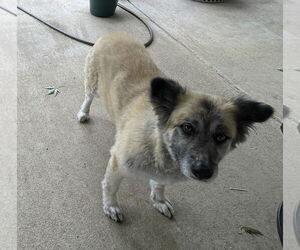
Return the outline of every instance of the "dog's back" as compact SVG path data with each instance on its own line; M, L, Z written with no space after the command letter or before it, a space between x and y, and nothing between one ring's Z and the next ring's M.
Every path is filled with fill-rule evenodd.
M86 75L94 74L96 80L94 82L86 81L89 85L85 88L92 90L97 89L112 120L116 122L121 118L123 112L128 106L132 102L139 96L149 93L150 82L153 77L162 76L162 74L152 60L143 45L137 42L127 35L118 33L114 33L106 35L99 39L91 50L87 58L86 69Z

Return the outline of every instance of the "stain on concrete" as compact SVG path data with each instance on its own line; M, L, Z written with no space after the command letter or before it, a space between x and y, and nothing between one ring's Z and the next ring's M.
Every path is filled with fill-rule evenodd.
M283 105L283 118L287 118L289 116L290 112L290 108L285 105Z

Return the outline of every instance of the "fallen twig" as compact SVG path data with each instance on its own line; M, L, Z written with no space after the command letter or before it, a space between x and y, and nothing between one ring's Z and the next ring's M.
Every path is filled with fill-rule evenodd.
M231 187L229 188L230 190L239 191L248 192L248 190L247 189L237 188Z

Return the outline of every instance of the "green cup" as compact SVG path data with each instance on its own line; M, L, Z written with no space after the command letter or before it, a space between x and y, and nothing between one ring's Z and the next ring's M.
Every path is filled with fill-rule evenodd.
M118 0L90 0L90 13L95 16L100 17L109 17L113 15L114 15L116 7L117 7Z

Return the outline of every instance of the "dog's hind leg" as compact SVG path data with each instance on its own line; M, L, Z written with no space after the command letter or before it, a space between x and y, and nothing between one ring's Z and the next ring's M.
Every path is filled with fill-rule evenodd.
M94 62L94 49L92 48L89 52L89 53L86 59L85 68L85 78L84 82L85 88L85 99L77 115L79 122L84 122L88 120L89 118L90 107L92 103L94 96L95 95L98 88L98 75L95 63Z
M164 192L165 186L151 179L150 182L151 192L150 197L153 202L153 206L162 214L170 219L173 217L174 211L174 210L171 204L167 198L165 197Z
M82 104L80 109L78 113L77 114L78 121L82 123L87 121L89 119L89 115L90 107L92 103L94 96L94 94L90 93L91 94L86 94L85 97L83 104Z
M120 172L116 157L115 157L113 153L112 154L107 167L104 179L102 182L103 194L103 208L104 212L108 217L117 222L122 222L123 218L123 216L118 205L116 194L119 188L121 182L123 178L122 174Z

